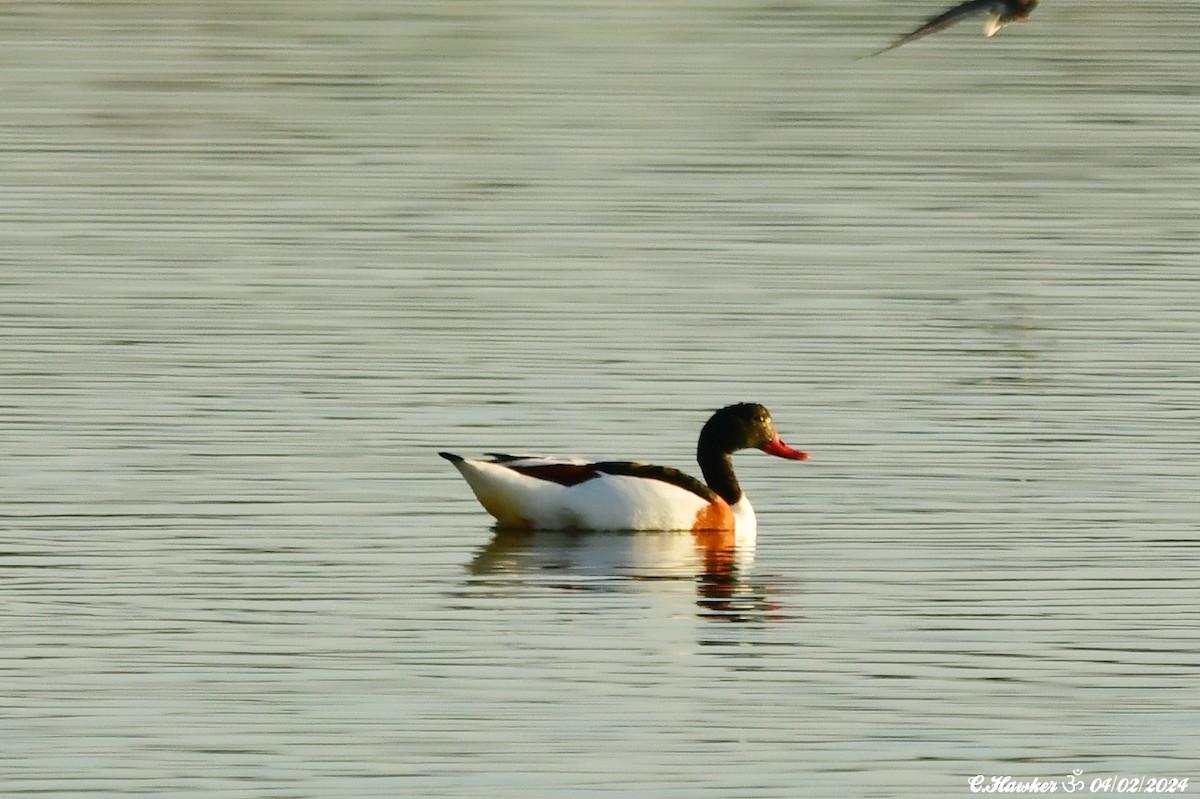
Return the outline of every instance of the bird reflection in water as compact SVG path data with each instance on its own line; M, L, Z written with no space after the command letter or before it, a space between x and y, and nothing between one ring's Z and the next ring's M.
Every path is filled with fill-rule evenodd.
M518 576L537 578L541 584L564 590L595 591L628 590L629 580L641 585L657 582L677 585L685 581L694 582L700 617L733 622L763 621L780 614L778 605L768 599L765 586L751 584L749 577L755 554L754 541L738 541L733 531L589 531L585 532L497 529L491 541L479 551L468 567L470 575L508 580Z

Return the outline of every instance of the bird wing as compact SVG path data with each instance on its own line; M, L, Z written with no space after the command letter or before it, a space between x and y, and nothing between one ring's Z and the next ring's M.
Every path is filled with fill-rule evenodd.
M534 455L513 455L501 453L486 453L492 457L490 463L507 468L520 474L570 487L589 481L603 475L624 476L664 482L686 490L709 502L717 501L718 495L704 483L688 474L674 468L627 461L604 461L592 462L579 458L557 458Z
M1004 2L1000 0L969 0L928 20L912 32L899 37L887 46L869 55L878 55L930 34L943 30L967 18L984 13L990 13L1000 17L1004 12Z
M591 465L595 461L580 457L567 457L549 456L532 453L506 453L489 452L485 453L493 463L509 466L573 465L578 466Z

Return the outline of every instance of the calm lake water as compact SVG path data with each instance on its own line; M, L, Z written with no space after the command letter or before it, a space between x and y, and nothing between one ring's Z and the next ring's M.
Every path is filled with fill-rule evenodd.
M1200 779L1200 61L1188 3L1044 2L1031 21L985 40L975 21L877 58L855 61L941 8L938 2L366 2L8 4L0 14L0 453L0 795L85 797L961 797L973 775L1063 780L1145 776ZM767 404L786 441L813 454L801 465L745 453L736 462L759 515L759 545L714 571L679 534L501 536L438 451L527 450L640 458L691 470L696 433L712 409L737 400Z

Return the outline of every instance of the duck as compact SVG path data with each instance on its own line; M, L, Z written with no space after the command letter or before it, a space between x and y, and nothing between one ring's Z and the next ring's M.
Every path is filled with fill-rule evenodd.
M447 451L437 453L456 467L486 511L496 519L498 529L604 531L687 530L697 533L734 533L739 540L753 540L757 530L756 516L734 473L732 454L751 447L786 460L805 460L810 456L783 443L767 408L757 403L738 403L716 410L701 429L696 456L705 481L673 468L630 461L590 461L586 459L487 453L487 459L469 459Z
M896 39L889 45L869 55L873 56L878 55L930 34L940 31L967 18L980 14L989 14L984 29L985 36L991 37L1008 24L1016 22L1026 22L1038 4L1038 0L968 0L928 20L915 30Z

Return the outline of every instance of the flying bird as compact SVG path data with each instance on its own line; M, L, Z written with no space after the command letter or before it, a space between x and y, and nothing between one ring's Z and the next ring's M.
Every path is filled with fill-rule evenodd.
M1010 23L1027 21L1030 14L1038 4L1038 0L968 0L928 20L915 30L898 38L887 46L869 55L874 56L888 51L925 36L942 30L970 17L987 13L988 19L984 28L985 36L990 37Z

